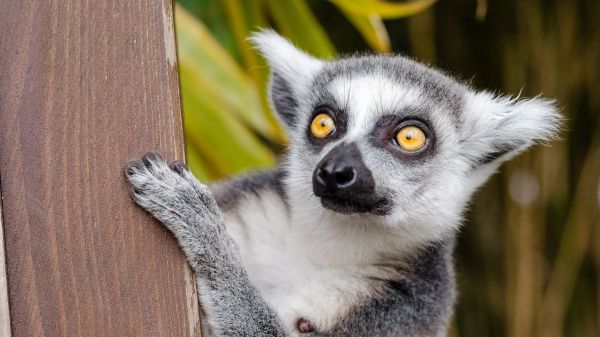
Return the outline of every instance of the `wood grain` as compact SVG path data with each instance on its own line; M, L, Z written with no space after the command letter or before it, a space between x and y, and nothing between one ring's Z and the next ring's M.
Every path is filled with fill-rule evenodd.
M38 1L4 0L0 6L0 100L0 169L12 337L49 336L200 336L197 299L193 279L172 236L130 201L121 168L126 161L152 149L160 150L168 159L183 158L183 141L170 0L52 0Z

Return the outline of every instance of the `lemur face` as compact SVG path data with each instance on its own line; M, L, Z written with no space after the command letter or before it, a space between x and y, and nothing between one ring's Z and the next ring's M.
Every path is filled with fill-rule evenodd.
M458 155L458 144L451 142L458 139L459 111L465 87L441 75L408 60L396 57L363 57L341 60L325 64L314 77L304 100L308 113L299 127L305 129L304 135L294 139L302 142L304 162L318 161L313 167L313 191L324 207L336 212L349 213L362 212L385 216L395 213L393 217L397 219L406 212L401 209L431 209L433 200L427 194L433 189L437 190L452 187L448 184L465 174L465 167L449 167L451 158ZM323 130L323 124L329 132L323 135L314 132ZM436 195L436 204L441 201Z
M298 193L308 195L307 200L321 206L322 212L355 216L359 214L379 223L399 227L427 240L449 233L459 224L462 211L471 195L501 163L531 145L534 141L548 139L555 133L560 116L550 102L540 99L514 100L476 91L435 70L401 56L362 56L330 61L317 60L293 47L289 42L271 31L256 34L253 39L271 66L271 103L290 132L291 143L288 160L288 184Z

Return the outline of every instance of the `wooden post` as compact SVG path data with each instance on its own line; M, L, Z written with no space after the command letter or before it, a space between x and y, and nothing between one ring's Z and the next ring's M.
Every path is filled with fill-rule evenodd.
M0 6L0 179L11 332L13 337L48 336L200 336L197 297L193 278L172 236L130 200L121 169L126 161L152 149L159 150L170 160L184 156L171 0L50 0L38 1L4 0ZM2 278L0 274L0 311L3 307ZM0 317L0 333L8 334L2 323L3 313Z

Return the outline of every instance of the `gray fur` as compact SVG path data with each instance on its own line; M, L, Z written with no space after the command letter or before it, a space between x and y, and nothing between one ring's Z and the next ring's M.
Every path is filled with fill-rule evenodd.
M407 336L443 336L453 313L452 309L456 296L452 255L455 240L451 238L424 248L407 263L403 262L391 267L400 269L399 275L405 276L386 280L378 280L374 283L374 287L383 287L373 297L353 309L348 316L343 319L329 331L320 332L319 337L340 337L344 336L363 337L377 336L384 337Z
M443 108L452 114L456 123L460 123L460 112L462 107L464 94L467 90L466 86L441 72L423 65L408 58L400 56L364 55L342 59L336 62L326 64L321 72L314 78L312 90L317 93L317 97L322 96L331 97L327 85L337 78L354 78L367 75L377 75L386 77L398 83L423 88L428 98L427 102L430 108ZM384 113L393 113L397 111L387 111ZM423 106L419 108L427 108Z
M287 81L276 73L273 73L271 81L271 97L275 108L284 123L289 126L295 124L297 116L296 116L295 112L298 107L298 104L291 88Z
M262 192L267 189L273 190L287 205L287 200L282 182L285 178L285 172L282 170L265 170L263 171L253 172L245 175L236 177L230 180L219 182L210 186L210 188L217 201L219 208L224 212L235 209L239 204L239 202L250 195L258 196Z

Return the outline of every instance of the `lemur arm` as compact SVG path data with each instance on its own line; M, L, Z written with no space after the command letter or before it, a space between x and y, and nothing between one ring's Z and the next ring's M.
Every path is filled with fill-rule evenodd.
M198 280L202 305L212 332L217 336L241 337L246 336L269 337L280 337L289 336L277 314L265 302L257 290L251 283L241 261L238 248L226 231L223 218L215 200L206 186L197 181L181 162L173 162L169 167L158 153L148 153L140 160L129 161L124 170L125 176L133 187L132 196L135 202L148 211L159 220L174 234Z

